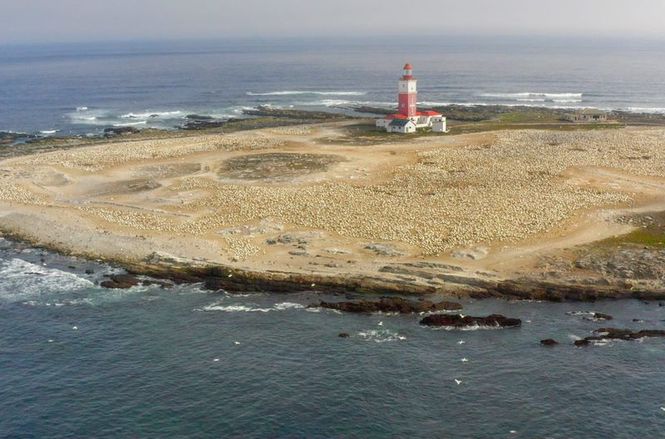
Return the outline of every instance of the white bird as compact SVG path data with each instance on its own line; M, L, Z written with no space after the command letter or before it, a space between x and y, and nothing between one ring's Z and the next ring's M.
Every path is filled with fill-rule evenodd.
M665 413L665 407L660 407L662 411L664 411Z
M78 327L77 326L73 326L72 329L74 330L78 330Z
M240 345L240 342L236 341L234 341L235 346L236 345Z
M53 343L55 341L53 339L49 339L48 341L49 343Z
M213 358L213 362L219 362L220 361L219 358L215 358L214 360Z
M383 326L383 322L381 320L379 323L378 321L378 326Z
M462 357L461 362L467 362L470 361L466 358L463 358Z
M459 342L458 340L458 345L462 345L466 343L464 340L460 340Z
M463 382L461 380L457 379L454 380L458 386L459 385Z
M311 286L313 288L317 285L314 283L312 283Z

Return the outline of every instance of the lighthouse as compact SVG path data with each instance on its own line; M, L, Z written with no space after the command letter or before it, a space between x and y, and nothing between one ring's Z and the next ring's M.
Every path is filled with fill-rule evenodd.
M411 64L407 63L404 67L403 75L399 82L398 88L399 92L398 99L398 112L403 115L409 118L417 116L417 79L414 78L413 73L413 68Z
M446 118L439 113L431 110L425 111L418 111L417 106L417 81L413 75L413 66L408 63L403 66L403 74L398 84L398 103L397 107L398 111L396 114L391 114L382 119L376 120L376 126L383 129L391 133L398 133L407 134L416 132L419 129L431 130L433 132L439 132L443 133L447 132Z

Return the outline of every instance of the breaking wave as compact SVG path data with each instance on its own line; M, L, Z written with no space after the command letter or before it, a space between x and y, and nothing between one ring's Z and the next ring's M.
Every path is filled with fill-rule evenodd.
M16 258L0 262L0 277L3 281L0 285L0 301L13 302L25 302L29 304L67 303L52 296L93 287L94 283L89 280L72 273L52 268L48 268Z
M289 302L278 303L271 307L263 307L246 304L223 305L221 301L201 308L202 311L217 311L233 313L236 312L259 312L266 313L276 311L283 311L297 309L303 309L306 307L301 304Z
M369 330L361 331L357 333L358 337L364 340L379 343L399 341L405 341L406 337L396 332L386 329L381 329L379 330L373 329Z
M522 92L518 93L484 93L479 96L483 97L522 102L535 102L572 103L577 103L582 102L583 93L551 93L529 92Z
M273 92L265 92L261 93L249 92L245 93L249 96L283 96L306 95L336 96L362 96L366 95L366 92L348 91L275 91Z

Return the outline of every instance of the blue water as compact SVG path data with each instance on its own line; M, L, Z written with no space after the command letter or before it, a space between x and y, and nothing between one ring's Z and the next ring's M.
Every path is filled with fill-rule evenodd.
M613 326L637 328L665 328L665 307L634 301L559 304L497 301L464 301L466 314L498 312L524 319L523 328L506 330L445 331L419 327L418 316L348 315L303 307L319 300L343 298L306 293L290 294L252 294L240 297L202 291L194 285L165 290L147 286L126 291L103 290L94 284L114 268L56 256L37 250L0 244L0 325L0 436L13 438L78 437L110 438L221 437L383 438L388 437L505 438L662 438L665 428L665 342L656 339L575 349L571 342L603 325L565 314L570 311L592 310L614 314ZM540 347L539 339L556 337L562 345L552 348ZM338 338L340 331L352 335L347 339Z
M237 118L243 109L267 104L279 107L320 110L343 111L351 105L363 104L390 107L395 100L396 81L406 60L414 64L419 82L421 104L469 103L569 107L589 107L665 113L665 42L630 40L521 39L478 37L412 37L407 39L241 40L189 42L82 44L36 46L0 46L0 129L33 133L58 130L58 135L100 133L106 126L131 125L138 127L170 128L182 124L185 115L194 113Z

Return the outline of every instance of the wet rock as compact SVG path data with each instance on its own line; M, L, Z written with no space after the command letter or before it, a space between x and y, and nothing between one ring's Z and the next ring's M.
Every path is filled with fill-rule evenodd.
M604 321L611 320L614 318L610 315L596 312L591 316L591 320L598 321Z
M86 269L85 272L85 274L90 275L94 274L94 270L90 269Z
M456 315L437 314L426 317L420 321L420 324L425 326L440 327L462 328L479 326L480 327L500 327L504 328L517 327L521 326L521 319L509 318L502 315L495 314L485 317L479 317Z
M544 346L554 346L559 344L556 340L549 338L551 339L545 339L540 341L540 344Z
M135 127L127 126L122 126L118 127L110 127L104 129L104 137L111 137L121 135L135 134L141 131Z
M103 288L116 289L127 289L131 288L140 284L141 282L137 277L129 274L122 274L118 275L107 275L108 279L100 283Z
M614 340L637 340L649 337L665 337L665 330L647 330L633 331L628 329L610 328L602 328L595 331L593 336L586 337L581 340L577 340L575 343L576 346L586 346L595 341Z
M229 121L222 119L217 119L211 116L191 114L185 117L186 121L181 128L185 130L198 130L214 128L218 128L223 126Z
M338 337L341 338L349 338L350 336L350 334L346 333L342 333L338 334Z
M462 305L458 303L445 301L435 303L430 301L412 301L397 297L384 297L377 301L363 301L365 300L350 302L320 302L318 307L352 313L371 313L380 312L406 314L437 311L452 310L458 310L462 308Z

